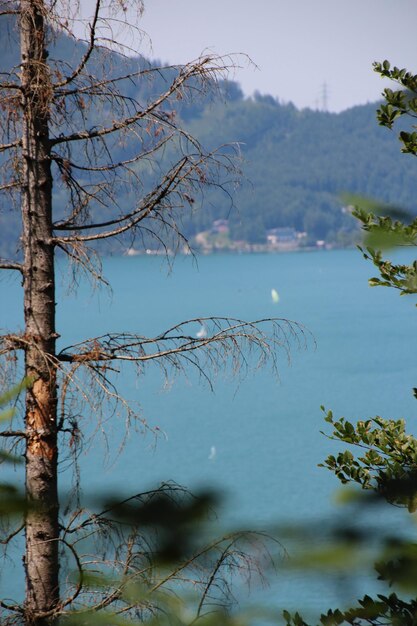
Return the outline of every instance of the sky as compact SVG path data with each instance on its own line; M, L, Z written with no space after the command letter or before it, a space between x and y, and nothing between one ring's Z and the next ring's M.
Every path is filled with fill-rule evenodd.
M311 107L337 112L356 105L377 100L386 84L372 69L372 62L388 59L395 65L417 72L417 0L256 0L145 0L145 9L138 26L148 34L141 39L141 52L147 57L169 63L185 63L208 51L221 55L240 53L247 56L237 56L237 69L228 77L239 82L247 97L256 91L273 96L283 102L293 102L298 108ZM83 12L87 14L93 4L93 0L82 0Z

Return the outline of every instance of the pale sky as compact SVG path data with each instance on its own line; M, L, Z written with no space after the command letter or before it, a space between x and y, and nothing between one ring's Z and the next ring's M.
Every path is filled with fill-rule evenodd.
M145 11L138 25L150 36L142 40L141 51L145 56L169 63L186 63L207 50L222 55L233 53L245 53L258 68L241 58L237 69L230 77L239 82L245 94L250 95L256 90L273 96L284 102L292 101L297 107L323 108L326 99L328 111L337 111L378 99L384 86L382 79L372 71L372 61L388 59L395 65L417 73L417 0L256 0L145 0ZM82 0L83 11L87 13L94 0Z

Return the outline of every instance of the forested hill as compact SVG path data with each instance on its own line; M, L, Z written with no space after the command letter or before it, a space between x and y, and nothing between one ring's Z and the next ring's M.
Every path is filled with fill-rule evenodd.
M242 183L233 193L233 207L229 196L218 192L206 192L202 206L197 202L183 215L182 232L198 246L198 233L212 233L213 222L220 219L228 219L228 240L264 244L268 230L280 227L287 227L306 234L303 242L310 245L319 240L338 244L351 243L357 226L341 199L341 192L359 194L401 206L417 213L417 160L408 155L402 155L396 135L377 125L375 112L377 103L356 107L338 114L307 109L299 110L293 105L279 101L269 96L256 95L246 99L236 82L222 82L215 98L211 96L190 104L178 101L172 103L187 129L209 149L232 142L239 142L241 154ZM9 198L0 200L0 256L15 255L18 244L16 240L18 213L10 209ZM7 71L9 65L16 65L17 60L10 51L18 47L9 45L14 31L9 24L7 33L0 32L0 72ZM78 44L76 52L66 37L60 37L53 56L69 59L73 64L83 49L83 44ZM141 99L166 88L166 75L155 73L156 82L145 81L140 94ZM128 96L138 97L138 87L125 82ZM129 242L121 240L111 252L121 252L130 246ZM117 68L117 59L109 61L109 65ZM145 238L144 243L147 247L156 245ZM59 197L59 180L55 187ZM149 62L141 60L141 66ZM132 67L138 62L131 60Z
M244 175L251 181L236 192L235 201L238 211L231 214L229 220L234 237L255 241L264 241L266 230L281 226L290 226L307 233L310 239L343 240L351 229L355 227L354 220L343 209L342 192L359 194L406 207L413 212L417 212L417 160L411 156L402 154L396 134L378 126L376 119L377 103L355 107L338 114L306 109L298 110L291 104L282 104L271 97L259 95L249 99L239 97L226 104L220 103L206 107L201 116L191 122L190 127L204 143L212 146L235 140L241 142ZM195 227L201 230L206 226L211 216L203 215L195 217ZM218 217L219 207L211 211Z

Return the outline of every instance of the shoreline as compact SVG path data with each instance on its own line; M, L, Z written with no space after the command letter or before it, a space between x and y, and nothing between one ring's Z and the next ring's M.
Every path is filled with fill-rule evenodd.
M175 256L179 255L186 256L209 256L221 254L275 254L305 252L312 252L355 249L358 244L354 244L347 246L339 246L335 244L327 244L320 246L279 247L268 246L261 244L256 244L252 245L248 244L247 246L240 248L230 247L214 248L209 250L205 249L193 248L182 249L177 251L170 249L165 250L147 249L142 250L130 248L124 251L120 256L128 257L147 256ZM112 257L117 255L108 255Z

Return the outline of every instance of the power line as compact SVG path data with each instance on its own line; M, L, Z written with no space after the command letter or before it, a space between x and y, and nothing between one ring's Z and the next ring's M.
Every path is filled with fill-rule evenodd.
M324 111L328 111L328 86L326 82L326 81L322 84L321 89L321 101L322 107L320 108Z

